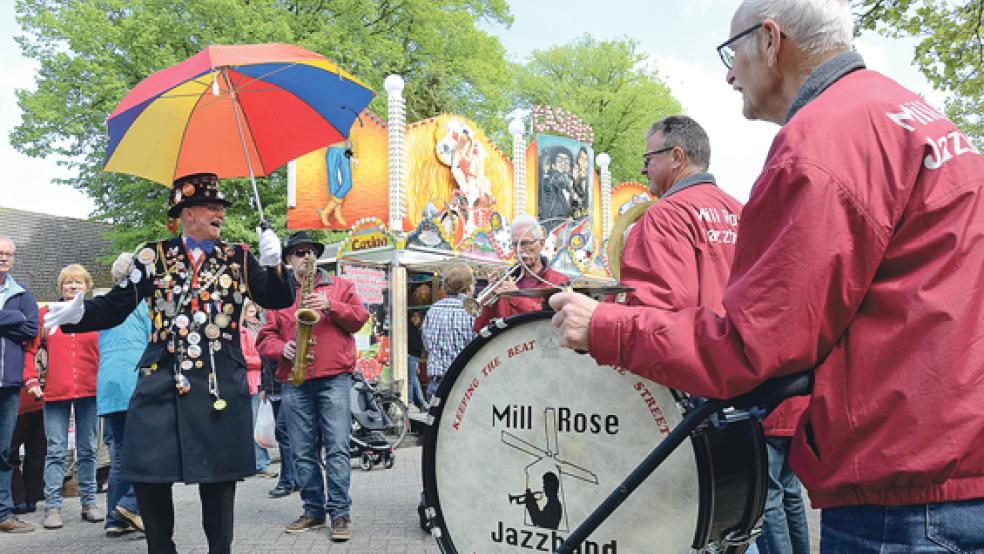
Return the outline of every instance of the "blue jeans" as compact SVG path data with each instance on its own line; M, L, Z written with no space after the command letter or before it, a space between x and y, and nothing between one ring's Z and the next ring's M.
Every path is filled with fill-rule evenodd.
M822 513L821 542L821 553L885 554L984 553L984 498L971 500L903 506L878 506L866 505L824 509Z
M122 411L103 415L105 424L104 435L104 440L110 452L110 468L108 480L107 503L105 522L105 528L126 524L126 522L118 520L114 514L114 509L119 506L135 514L140 513L131 482L122 478L120 474L122 462L123 442L127 411Z
M443 378L443 375L429 375L429 382L427 386L426 393L426 397L428 401L435 395L440 386L440 382Z
M801 494L800 482L788 465L788 455L791 439L787 437L767 437L769 486L764 516L763 534L757 540L759 550L764 554L810 554L810 546L807 519Z
M44 416L47 439L47 452L45 460L44 478L45 508L61 508L63 501L61 494L65 475L65 452L67 444L70 413L73 406L75 414L75 465L81 504L85 506L96 504L96 472L95 461L97 445L97 429L96 398L93 396L60 401L46 402L44 406Z
M11 492L11 487L13 468L11 461L11 453L10 449L17 418L20 394L20 387L0 387L0 523L12 516L13 504Z
M351 464L349 454L349 438L351 426L351 398L352 378L349 373L334 376L310 379L297 388L286 382L283 387L283 406L286 412L287 427L292 451L296 478L302 489L301 494L305 516L320 518L328 514L332 519L350 515L351 499L349 492L351 473ZM325 478L321 473L320 455L317 443L318 428L326 451L325 464L327 475L327 499L325 495Z
M256 469L256 473L260 473L264 471L271 462L269 455L266 449L256 444L254 438L254 446ZM260 399L258 394L251 395L252 417L253 427L255 428L260 403Z
M420 406L424 405L426 401L424 396L418 376L418 370L419 358L411 355L408 358L408 398L411 403Z
M298 487L294 474L292 455L289 437L287 433L286 410L282 409L282 400L271 400L276 422L275 435L280 453L281 461L280 473L277 487L289 490L292 490Z

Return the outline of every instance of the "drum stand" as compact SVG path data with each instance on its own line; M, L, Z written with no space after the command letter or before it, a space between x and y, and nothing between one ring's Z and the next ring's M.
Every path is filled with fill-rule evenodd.
M661 465L663 461L709 418L716 413L729 407L745 409L764 405L769 412L787 398L808 394L812 387L813 371L774 379L764 383L751 392L731 400L709 400L699 405L683 418L681 422L626 478L567 538L555 552L562 554L571 554ZM747 537L735 536L726 538L727 546L746 544L754 540L754 533Z

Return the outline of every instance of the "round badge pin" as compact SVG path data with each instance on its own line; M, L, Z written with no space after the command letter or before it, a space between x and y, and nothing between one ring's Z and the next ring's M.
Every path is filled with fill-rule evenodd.
M225 400L220 398L217 398L213 403L213 409L217 411L220 411L224 410L227 404Z
M200 358L202 350L201 347L197 344L190 344L187 350L188 356L194 359Z
M218 282L221 287L226 289L230 287L232 283L232 280L230 276L226 274L222 274L219 278Z
M201 325L205 324L208 318L204 312L198 311L193 314L193 319L196 324Z
M186 338L190 345L198 345L201 341L201 335L196 332L191 332Z
M174 322L175 326L181 329L185 328L189 325L190 321L187 315L183 314L180 314L175 317Z
M192 369L194 363L190 360L185 360L180 363L180 368L185 371Z
M139 262L145 265L149 265L154 263L156 259L156 255L153 249L149 248L144 248L137 252L136 258Z
M220 328L215 324L210 324L205 327L204 332L205 336L211 340L217 339L220 335Z

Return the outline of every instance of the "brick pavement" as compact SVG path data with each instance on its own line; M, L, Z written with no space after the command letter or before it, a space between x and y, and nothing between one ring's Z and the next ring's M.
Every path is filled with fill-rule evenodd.
M287 553L320 552L361 554L436 553L441 552L433 539L418 528L416 508L420 490L420 465L421 447L399 448L395 466L387 471L380 466L366 472L354 467L352 475L352 539L346 543L331 544L327 530L290 534L284 533L284 525L302 513L299 494L279 499L269 499L266 492L275 485L276 479L254 477L240 483L237 488L234 553ZM107 553L144 553L147 549L141 535L134 534L114 539L105 537L102 524L85 523L81 520L79 498L66 498L62 513L66 525L60 530L41 529L42 511L20 517L39 526L35 532L21 535L0 534L0 553L35 552L49 554L72 553L98 554ZM176 522L175 540L179 553L207 554L207 543L201 528L197 486L174 485ZM99 494L98 503L105 508L105 494Z
M379 466L368 472L353 468L351 492L353 499L353 539L346 543L331 544L326 530L296 534L284 533L284 525L301 514L300 497L296 494L280 499L268 499L266 492L275 485L276 479L253 477L239 484L237 488L235 541L232 548L235 553L267 553L320 552L361 554L436 553L440 551L433 539L417 527L416 507L420 489L420 446L398 449L396 464L388 471ZM56 531L40 529L42 517L40 512L20 517L39 526L37 531L22 535L0 535L0 552L81 553L91 554L147 552L141 535L135 534L115 539L105 537L102 524L82 523L78 498L66 498L62 513L66 527ZM207 542L201 529L197 487L177 484L174 489L176 520L175 542L180 553L207 554ZM813 552L819 552L819 511L808 510ZM98 502L104 507L105 496L100 493Z

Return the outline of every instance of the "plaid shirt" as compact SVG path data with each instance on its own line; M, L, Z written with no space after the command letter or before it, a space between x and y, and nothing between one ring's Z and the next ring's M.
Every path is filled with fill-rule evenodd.
M424 346L428 352L427 363L427 376L443 376L456 357L467 345L474 338L475 334L472 330L473 318L464 310L462 305L463 295L445 298L432 305L428 311L421 329Z

